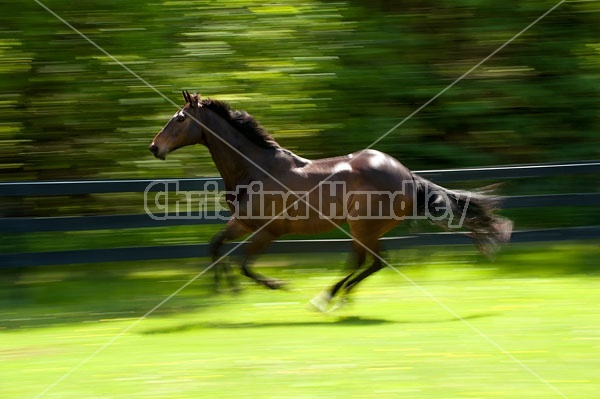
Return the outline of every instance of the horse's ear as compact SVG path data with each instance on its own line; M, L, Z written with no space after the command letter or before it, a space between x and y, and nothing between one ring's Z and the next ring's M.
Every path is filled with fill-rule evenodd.
M200 95L198 94L190 95L188 91L184 90L182 93L183 97L187 104L189 103L191 108L196 108L200 106Z
M193 109L201 106L200 99L200 94L194 94L194 95L190 97L190 103Z

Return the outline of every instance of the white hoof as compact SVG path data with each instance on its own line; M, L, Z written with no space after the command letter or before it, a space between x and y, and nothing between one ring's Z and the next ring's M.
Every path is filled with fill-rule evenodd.
M342 308L346 306L349 302L348 297L345 296L343 297L333 305L329 311L332 312Z
M310 305L311 305L316 309L321 312L326 312L329 304L332 298L330 294L326 291L322 291L321 293L316 296L310 301Z

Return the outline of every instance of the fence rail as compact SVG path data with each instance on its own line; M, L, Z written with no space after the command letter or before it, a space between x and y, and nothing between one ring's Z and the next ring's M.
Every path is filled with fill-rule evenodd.
M135 214L83 216L49 217L21 218L0 218L0 233L18 233L64 231L79 231L102 230L131 228L168 227L172 226L222 224L230 218L231 214L227 211L209 211L193 218L181 218L177 213L160 214L156 220L147 214ZM507 209L540 207L559 207L567 205L574 206L592 206L600 204L600 193L580 193L576 194L559 194L503 197L502 201L502 208Z
M145 214L57 217L15 218L0 218L0 234L64 231L105 230L112 229L161 227L183 225L219 224L228 219L230 213L223 211L210 217L188 219L167 217L158 221ZM198 257L206 256L208 252L207 244L169 245L145 247L132 247L0 254L0 267L36 266L119 261ZM491 180L539 177L579 174L596 174L600 172L600 161L553 165L530 165L450 170L416 171L422 176L437 182ZM0 182L0 196L44 196L134 192L145 192L150 184L157 180L130 180L15 182ZM502 203L504 209L543 207L579 206L600 206L600 193L576 193L504 197ZM553 241L594 238L600 238L600 226L592 226L515 232L511 241L520 242ZM426 245L468 244L471 240L461 233L429 233L382 239L386 249L397 249ZM274 243L269 249L270 253L326 252L341 252L349 249L349 240L282 240ZM177 182L179 191L202 191L208 182L223 190L223 184L220 178L198 178L194 179L161 179L168 184ZM156 185L150 191L159 191L161 185Z
M0 182L0 196L45 196L140 192L144 192L152 182L159 181L168 183L178 182L180 191L202 191L206 183L216 182L219 190L225 189L221 178L187 178L185 179L142 179L108 180L58 181L23 182ZM593 174L600 173L600 161L591 161L565 164L543 164L460 169L415 171L415 173L439 183L463 181L517 179L523 178L581 174ZM160 187L156 186L149 191L159 191Z
M209 256L209 244L191 244L113 248L58 251L12 254L0 254L0 266L5 267L34 266L51 266L73 264L110 262L119 261L147 261L165 259L177 259ZM318 240L283 240L275 241L269 248L267 252L271 254L316 253L336 253L347 252L351 250L351 239L320 239ZM470 238L460 233L423 233L399 237L386 237L382 239L382 246L384 250L393 250L427 246L454 245L467 245L472 243ZM521 243L574 240L582 240L600 237L600 226L518 231L513 234L510 242ZM224 251L230 250L236 243L224 245ZM239 254L239 247L232 254Z

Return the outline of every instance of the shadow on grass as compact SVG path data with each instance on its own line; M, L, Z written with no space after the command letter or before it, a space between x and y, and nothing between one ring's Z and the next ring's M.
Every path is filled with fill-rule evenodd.
M476 314L460 318L428 320L392 320L380 318L375 318L354 316L342 317L334 319L313 320L299 321L249 322L208 322L188 323L162 328L146 330L141 332L142 335L166 334L187 332L191 331L209 329L247 329L266 328L289 327L331 326L336 327L340 326L345 327L358 327L397 324L432 324L463 321L484 318L494 316L496 314Z
M376 325L396 323L393 321L376 318L347 317L334 320L291 321L265 322L211 322L189 323L157 329L143 331L142 334L146 335L159 334L166 334L205 329L233 329L287 327L324 326L330 325L333 326L355 326Z
M77 265L42 268L23 268L16 270L0 269L0 330L21 330L33 328L44 328L72 324L115 321L138 318L163 301L198 274L198 266L191 261L174 266L170 263L157 261L151 264L136 262L126 263ZM211 278L200 279L156 310L151 316L162 317L168 315L202 311L220 303L215 297Z

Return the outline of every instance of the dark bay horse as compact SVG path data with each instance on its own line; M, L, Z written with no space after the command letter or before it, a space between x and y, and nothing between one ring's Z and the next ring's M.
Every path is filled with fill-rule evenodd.
M403 220L409 218L425 218L446 228L465 228L483 253L490 252L496 245L509 241L512 229L512 222L493 213L497 202L494 197L482 192L452 191L439 186L411 172L393 157L375 150L365 150L338 157L313 160L305 159L282 147L246 112L234 111L224 102L208 99L200 100L199 96L183 92L186 105L176 112L151 143L150 150L156 157L164 160L168 153L186 145L201 144L207 147L225 183L227 203L233 215L225 227L211 240L211 252L214 260L219 259L220 250L224 243L252 233L241 260L241 270L244 275L272 289L283 286L280 281L260 275L250 267L250 262L274 240L289 233L321 233L348 222L353 241L353 254L352 271L312 303L322 310L340 290L347 294L361 281L383 267L379 243L379 238ZM362 267L368 255L372 255L372 264Z

